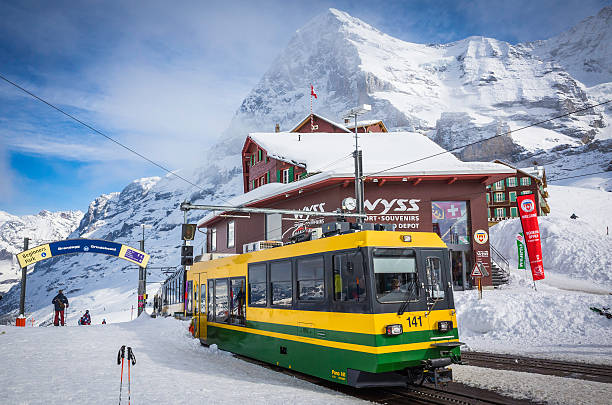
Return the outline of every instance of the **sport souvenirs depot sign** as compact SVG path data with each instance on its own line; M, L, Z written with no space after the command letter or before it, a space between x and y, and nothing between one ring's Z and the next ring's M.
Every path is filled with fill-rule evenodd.
M146 267L150 256L143 252L123 244L101 240L79 239L73 240L64 240L42 245L36 247L20 253L16 255L20 265L22 268L43 260L65 254L76 253L100 253L120 258L136 264L142 267Z

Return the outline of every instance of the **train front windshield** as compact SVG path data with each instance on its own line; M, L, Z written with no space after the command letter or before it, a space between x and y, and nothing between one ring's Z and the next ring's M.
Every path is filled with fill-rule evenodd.
M395 303L407 301L415 301L419 299L417 265L417 260L414 250L410 249L378 248L373 251L373 268L375 277L376 293L377 300L382 303Z

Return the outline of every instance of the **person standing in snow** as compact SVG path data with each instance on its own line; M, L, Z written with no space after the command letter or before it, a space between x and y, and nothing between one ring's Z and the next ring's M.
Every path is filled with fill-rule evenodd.
M65 308L69 307L69 303L67 297L63 294L63 290L60 289L57 295L53 298L52 303L54 305L55 313L54 322L54 326L59 326L61 318L61 326L65 326L64 319L64 314Z
M91 318L89 312L89 310L86 310L85 314L81 317L81 325L91 325Z
M102 324L106 324L106 320L104 318L102 321Z

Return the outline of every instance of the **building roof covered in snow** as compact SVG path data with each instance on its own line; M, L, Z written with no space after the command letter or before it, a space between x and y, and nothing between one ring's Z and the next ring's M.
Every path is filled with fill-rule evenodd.
M489 162L463 162L425 136L417 133L407 132L392 132L394 133L359 134L359 145L363 153L363 171L365 176L371 175L390 176L404 175L413 176L473 174L513 174L515 170L507 166ZM305 166L308 173L328 172L334 174L351 174L355 171L352 156L355 146L354 135L340 133L250 133L249 138L266 151L269 157Z

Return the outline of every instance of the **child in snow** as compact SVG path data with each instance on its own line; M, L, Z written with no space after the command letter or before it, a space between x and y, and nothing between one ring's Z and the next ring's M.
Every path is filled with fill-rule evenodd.
M91 325L91 318L89 312L89 310L86 310L85 314L81 317L80 321L80 325Z

